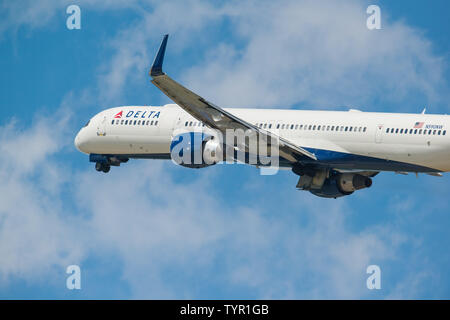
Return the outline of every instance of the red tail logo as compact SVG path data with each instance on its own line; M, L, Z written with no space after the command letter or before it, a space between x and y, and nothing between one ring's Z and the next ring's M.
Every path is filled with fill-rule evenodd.
M115 115L114 118L121 118L123 113L123 111L121 111Z

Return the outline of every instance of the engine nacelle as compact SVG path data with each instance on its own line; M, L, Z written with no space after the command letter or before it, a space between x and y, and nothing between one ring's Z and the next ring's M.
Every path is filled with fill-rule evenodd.
M335 171L329 172L325 170L292 170L296 173L299 172L301 176L296 188L309 191L313 194L317 196L329 198L336 198L352 194L354 191L369 187L372 185L372 179L366 176L354 173L339 173Z
M199 132L188 132L177 135L173 139L170 148L172 161L179 165L190 168L201 168L213 165L221 161L222 161L223 152L221 145L218 140L214 138L214 136Z
M337 175L337 185L341 192L346 193L351 193L357 190L370 187L372 185L372 181L370 177L364 176L359 174L347 173L343 173L345 174L341 174Z
M211 137L211 139L207 141L203 144L203 159L206 164L215 164L220 162L223 161L223 150L222 146L219 142L218 139L214 139L214 137Z
M337 184L337 180L333 178L326 178L321 188L317 189L309 189L310 192L315 195L320 197L329 198L336 198L349 195L354 192L342 192L338 186Z

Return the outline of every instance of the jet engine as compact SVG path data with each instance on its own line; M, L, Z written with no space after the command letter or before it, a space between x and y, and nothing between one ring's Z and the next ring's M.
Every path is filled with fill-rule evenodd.
M203 159L205 163L210 164L215 164L220 162L223 161L223 150L222 146L217 139L213 138L203 143Z
M313 194L317 196L329 198L336 198L352 194L354 191L370 187L372 184L372 179L367 176L355 173L342 173L332 170L311 170L307 171L296 168L294 172L301 175L301 177L297 185L297 188L310 191Z
M339 174L337 177L337 185L341 192L346 193L351 193L357 190L370 187L372 184L372 179L366 176L360 175L361 174L347 173L342 173L344 174Z
M223 160L223 153L222 144L214 136L199 132L188 132L177 135L173 139L170 148L171 157L174 162L179 165L190 168L201 168L213 165Z

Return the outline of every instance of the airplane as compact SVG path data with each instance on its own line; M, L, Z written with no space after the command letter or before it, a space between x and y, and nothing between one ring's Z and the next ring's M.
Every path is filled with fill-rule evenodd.
M89 161L94 163L97 171L108 173L111 166L117 166L131 159L175 159L173 151L181 141L187 142L186 150L174 154L183 155L185 160L176 163L189 168L202 168L219 163L225 150L232 148L234 160L240 153L248 156L250 152L248 141L235 146L230 140L213 138L230 130L241 130L267 143L267 149L276 146L279 168L291 170L300 177L296 188L306 190L317 196L331 198L346 196L372 185L372 178L381 172L386 171L403 174L414 173L423 173L435 176L450 171L450 138L447 134L450 118L446 115L398 113L365 112L354 109L346 111L331 111L280 109L221 108L191 91L169 77L162 69L168 38L165 34L149 73L151 82L176 103L162 106L124 106L107 109L93 116L77 134L74 143L78 150L89 155ZM198 162L188 161L194 150L208 156ZM263 166L259 160L250 164L259 168Z

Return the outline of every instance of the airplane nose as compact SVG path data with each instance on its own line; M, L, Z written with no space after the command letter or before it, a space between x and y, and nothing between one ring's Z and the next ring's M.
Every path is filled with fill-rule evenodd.
M80 130L76 136L74 140L74 144L78 151L85 153L83 150L86 145L86 137L85 133L81 132L84 130Z
M81 153L82 151L80 149L80 136L79 138L80 133L78 133L75 138L74 140L74 144L78 151L79 150Z

